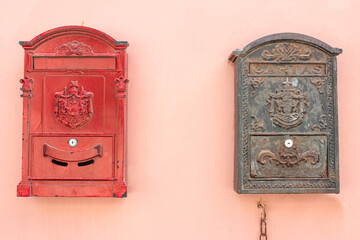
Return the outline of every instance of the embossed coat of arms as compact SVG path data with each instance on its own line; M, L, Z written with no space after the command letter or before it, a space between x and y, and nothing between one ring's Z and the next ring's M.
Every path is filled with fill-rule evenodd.
M275 93L270 93L268 100L268 105L270 116L272 121L275 125L283 128L288 129L294 128L300 125L303 121L305 117L308 106L309 107L307 99L307 94L300 92L300 90L293 88L292 81L291 83L287 77L287 80L281 84L280 89L276 89Z
M70 81L69 88L65 87L63 91L55 93L55 107L54 111L56 119L63 125L70 128L75 128L80 127L84 125L91 120L93 113L93 105L92 101L94 94L91 92L86 92L82 86L81 90L78 81Z

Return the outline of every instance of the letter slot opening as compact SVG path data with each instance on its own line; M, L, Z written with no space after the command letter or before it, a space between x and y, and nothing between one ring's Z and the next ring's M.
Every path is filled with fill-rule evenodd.
M82 162L78 163L79 168L80 167L85 166L92 164L94 164L94 160L91 159L91 160L84 162Z
M68 163L55 160L56 159L52 159L51 161L52 163L60 166L64 166L64 167L68 166Z

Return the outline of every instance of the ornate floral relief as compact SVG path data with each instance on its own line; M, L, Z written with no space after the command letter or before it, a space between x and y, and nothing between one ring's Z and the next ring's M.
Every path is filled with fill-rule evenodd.
M324 92L325 83L325 79L319 78L310 78L310 83L314 85L317 89L320 94L323 94Z
M69 90L66 86L63 91L55 93L55 109L54 107L55 118L63 125L70 128L76 128L85 125L92 118L93 112L93 108L92 99L94 95L92 92L86 92L82 86L81 90L78 81L72 81L69 85Z
M253 88L253 91L251 92L253 96L254 95L257 94L257 91L260 85L262 85L265 81L265 79L261 78L248 78L249 85Z
M252 115L250 116L252 120L250 126L249 125L250 130L255 132L258 131L263 131L265 130L264 126L264 122L261 120L257 119L255 115Z
M276 44L274 48L271 51L265 50L262 52L261 57L266 60L290 61L303 60L309 60L311 57L311 50L308 49L304 47L300 47L299 45L291 43L279 43L281 44Z
M252 170L250 174L251 177L257 177L258 175L258 174L256 170Z
M19 89L24 92L23 93L22 95L21 93L21 97L31 97L32 95L31 96L32 87L32 83L34 83L34 80L33 79L28 77L29 76L24 77L26 78L20 79L20 83L22 83L22 87Z
M92 55L94 54L92 48L89 46L81 42L74 40L74 41L66 43L57 48L57 52L54 54L59 55Z
M129 80L124 78L124 77L120 76L122 77L116 78L115 77L114 81L116 85L115 89L117 97L124 97L125 95L127 85L126 85L129 81Z
M300 92L300 90L293 88L293 84L289 81L288 77L287 80L281 84L280 88L275 91L275 93L270 93L268 99L267 104L272 122L277 126L287 129L295 128L301 124L305 118L307 109L309 106L307 98L307 94Z
M321 131L326 130L327 126L326 120L326 116L325 115L321 115L319 120L318 124L313 126L312 129L315 131Z
M277 166L278 165L289 168L297 166L302 162L308 162L312 164L313 165L317 164L319 161L319 153L317 153L313 151L307 151L303 153L299 153L299 152L296 148L292 148L290 149L282 149L274 153L272 151L268 150L263 150L259 152L257 162L258 162L263 165L264 165L268 162L275 162Z

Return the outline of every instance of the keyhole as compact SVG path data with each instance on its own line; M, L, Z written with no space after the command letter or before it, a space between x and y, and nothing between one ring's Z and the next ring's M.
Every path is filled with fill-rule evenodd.
M69 145L69 146L74 147L76 146L78 142L75 138L72 138L68 141Z
M286 139L284 143L287 148L289 148L293 146L293 141L290 139Z

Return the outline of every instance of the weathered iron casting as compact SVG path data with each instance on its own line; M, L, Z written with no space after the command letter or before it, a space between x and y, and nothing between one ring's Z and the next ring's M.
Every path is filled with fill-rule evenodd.
M235 63L235 77L236 81L235 94L235 123L236 127L235 142L235 190L239 193L339 193L338 133L337 100L337 69L336 56L343 51L337 48L333 48L325 43L306 35L291 33L281 33L267 36L254 41L241 50L236 50L230 55L229 60Z
M82 197L125 197L127 190L125 179L126 142L127 68L127 56L126 49L129 43L116 41L105 33L91 28L79 26L68 26L50 30L39 35L30 41L20 43L25 50L25 67L24 78L20 80L22 84L23 110L23 130L22 179L17 188L17 195L22 197L37 196Z

